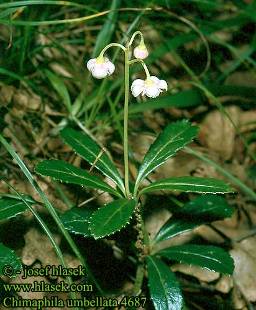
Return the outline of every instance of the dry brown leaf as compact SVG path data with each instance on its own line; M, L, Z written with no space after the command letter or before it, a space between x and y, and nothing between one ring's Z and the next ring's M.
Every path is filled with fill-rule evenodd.
M225 82L225 84L229 85L240 86L252 87L254 88L256 84L256 77L253 71L237 71L232 74L228 76Z
M194 229L194 233L198 235L209 242L215 244L220 244L224 242L224 239L216 232L211 228L206 225L202 225Z
M235 144L235 140L236 132L234 127L228 118L219 111L215 110L207 114L207 115L200 127L200 131L199 138L201 143L213 151L217 153L226 160L231 158L233 154ZM241 112L239 108L235 106L227 107L226 111L236 126L239 124L239 118Z
M238 288L234 287L234 289L232 291L232 303L233 309L240 310L247 310L246 304L244 299L241 294L241 293Z
M230 292L230 291L233 287L233 280L231 276L227 275L223 275L217 283L215 287L216 289L217 290L221 292L226 294Z
M60 262L58 258L48 237L43 233L32 227L24 236L25 240L25 245L22 251L21 257L24 264L29 266L33 264L38 259L42 264L44 266L51 264L52 265L60 265ZM55 235L54 238L57 244L60 244L60 237Z
M252 109L249 111L244 111L240 116L240 128L239 128L241 133L247 132L250 131L255 130L256 126L256 110L252 110Z
M151 237L154 237L158 231L170 217L171 215L171 214L168 210L164 209L161 208L161 209L154 211L151 215L147 217L145 223L145 227L147 231Z
M234 260L235 264L235 268L233 276L235 283L239 289L248 301L255 302L256 300L256 276L255 278L256 270L256 255L255 253L256 237L252 238L242 241L240 244L236 244L230 252Z
M13 97L15 90L16 89L12 86L7 85L3 84L0 84L0 106L4 106L8 105L11 101Z

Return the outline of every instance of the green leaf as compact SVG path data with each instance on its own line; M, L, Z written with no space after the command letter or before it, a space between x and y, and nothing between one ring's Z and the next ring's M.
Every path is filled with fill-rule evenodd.
M133 105L129 108L129 114L133 114L150 110L154 110L159 109L173 107L181 108L185 108L197 106L203 103L204 102L204 98L200 92L201 91L197 90L191 89L193 90L187 90L181 91L175 94L160 96L156 98L147 100L146 102L141 103L137 103Z
M47 70L45 70L45 72L52 85L59 95L63 101L68 111L71 112L71 103L70 96L68 90L63 81L63 80L56 75L52 72Z
M46 160L41 162L36 166L35 171L39 174L52 177L54 179L67 183L77 184L83 186L90 188L97 189L101 190L105 192L108 192L117 196L121 196L115 189L111 187L96 176L90 174L86 171L70 164L64 161L58 160Z
M174 310L178 310L182 309L182 302L183 300L180 288L174 274L167 265L157 258L149 255L146 259L148 272L148 282L151 298L153 302L154 306L156 310L168 310L172 309Z
M112 0L112 4L111 5L109 14L106 17L106 21L104 25L98 35L97 38L94 49L93 54L94 57L99 55L99 54L104 47L110 42L112 35L115 29L115 25L117 17L118 11L118 9L120 5L120 0Z
M7 198L1 198L0 201L0 220L4 220L9 219L18 215L26 211L27 210L27 206L26 205L23 201L15 199Z
M198 128L193 126L187 121L178 121L180 122L173 123L167 126L159 135L151 146L146 154L142 163L139 169L135 187L137 189L140 182L152 171L162 164L179 150L191 141L196 135L198 131Z
M210 270L227 274L232 274L234 269L234 262L230 255L225 251L219 247L211 246L192 245L188 244L190 245L185 245L175 246L168 248L162 250L156 253L163 257L184 263L188 264L197 265Z
M198 197L194 200L187 203L181 208L173 210L173 217L168 220L160 229L156 235L154 239L155 242L160 242L171 238L191 230L200 225L214 221L223 219L229 217L233 214L234 209L227 204L226 200L221 197L213 195L203 195Z
M138 103L132 105L129 109L129 115L138 113L150 110L155 110L172 107L183 108L194 107L199 105L206 104L207 100L206 101L204 94L200 90L196 89L191 89L189 90L184 90L174 94L169 94L157 97L157 98L147 100L146 102ZM256 88L244 86L236 85L237 86L220 84L216 84L212 84L206 85L208 90L216 97L223 96L236 96L248 98L249 100L253 100L256 95ZM123 113L121 110L120 114Z
M92 235L89 229L90 218L95 210L95 208L88 208L88 206L84 207L86 208L78 208L76 207L71 209L66 212L60 217L66 229L75 234L83 235L84 237L88 237Z
M66 128L61 131L61 135L65 143L66 143L78 154L88 162L93 165L105 175L114 181L123 192L125 192L123 181L117 169L113 163L107 155L94 140L87 135L74 130L70 128Z
M219 193L227 193L234 192L230 186L224 182L224 181L212 178L203 178L187 176L182 177L178 177L163 179L159 181L154 182L149 185L141 190L139 194L142 194L161 190L176 191L188 192L205 193L210 193L214 194Z
M15 277L17 272L21 270L22 266L21 262L19 257L16 256L15 252L11 249L5 246L1 243L0 244L0 275L7 275L10 277Z
M179 216L184 218L185 217L190 219L191 221L196 220L199 218L208 222L210 221L214 221L223 219L227 217L231 217L234 211L234 208L230 206L224 198L220 196L216 195L208 194L204 194L206 195L201 195L194 199L186 203L183 207L179 208L175 208L172 212L173 212L175 217Z
M174 237L181 234L189 231L202 224L204 224L200 221L196 221L194 222L183 219L176 219L172 218L166 222L160 229L156 235L154 239L154 242L160 242Z
M136 204L135 200L130 200L123 198L124 199L119 199L112 202L94 212L91 218L91 222L89 227L95 239L101 238L107 236L116 232L123 228L129 221L132 215L135 208Z

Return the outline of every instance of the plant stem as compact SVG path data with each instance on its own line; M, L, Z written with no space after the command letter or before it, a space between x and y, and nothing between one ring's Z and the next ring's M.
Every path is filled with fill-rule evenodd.
M124 76L125 85L124 114L124 129L123 140L124 158L125 188L126 193L126 197L129 198L130 197L129 182L129 160L128 137L128 115L129 95L129 48L126 48L125 53L124 51L125 63L125 78Z
M133 292L135 296L138 296L140 294L142 285L143 284L144 272L144 264L140 263L137 268L136 275L135 284L134 282Z

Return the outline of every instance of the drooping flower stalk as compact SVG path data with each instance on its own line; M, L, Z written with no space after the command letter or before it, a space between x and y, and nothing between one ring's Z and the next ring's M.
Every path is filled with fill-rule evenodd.
M159 80L156 76L151 76L147 67L143 60L148 56L148 51L145 45L143 35L140 31L135 31L126 47L118 43L110 43L102 50L97 58L91 59L87 62L87 67L95 78L101 79L113 74L115 67L113 63L108 58L104 56L105 52L111 47L116 47L121 48L124 52L124 82L125 86L124 97L124 118L123 139L124 161L124 171L125 193L126 198L131 198L131 195L129 185L129 157L128 134L129 101L129 90L130 86L129 75L129 66L135 63L140 62L144 69L146 76L145 80L138 79L134 81L131 86L131 92L135 98L141 94L153 98L157 97L163 90L167 90L167 83L163 80ZM136 59L129 60L131 47L137 35L140 36L140 42L132 52Z

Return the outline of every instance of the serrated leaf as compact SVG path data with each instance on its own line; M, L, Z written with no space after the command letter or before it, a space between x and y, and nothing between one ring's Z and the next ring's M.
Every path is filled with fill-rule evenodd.
M185 204L182 208L178 208L172 211L174 216L166 222L160 229L156 235L154 239L155 242L159 242L176 236L191 230L198 226L214 221L223 219L232 215L235 209L228 205L225 199L219 196L211 195L202 195L191 201Z
M46 160L41 162L35 167L35 171L40 174L44 176L49 176L57 180L68 183L76 184L90 188L97 189L101 190L105 192L108 192L117 196L121 196L115 189L111 187L96 176L92 175L86 171L80 168L74 166L64 161L58 160Z
M27 210L27 206L26 205L23 201L15 199L7 198L1 198L0 201L0 221L3 220L9 219L18 215L26 211Z
M21 270L22 266L20 258L17 256L13 250L5 246L1 243L0 244L0 275L7 275L10 277L15 277L17 272Z
M112 202L94 212L91 218L91 222L89 227L94 238L97 239L112 234L126 226L130 219L136 206L135 200L130 200L123 198L124 199L119 199Z
M139 169L137 178L135 188L138 188L139 184L148 174L154 170L172 156L179 150L191 141L197 135L198 129L197 127L193 126L187 121L178 121L180 122L173 123L167 126L159 135L154 142L150 147L144 158L142 163Z
M190 244L186 245L175 246L168 248L162 250L156 253L163 257L184 263L188 264L197 265L210 270L227 274L232 274L234 269L234 262L232 258L229 253L218 247L212 246L208 246L194 245Z
M66 128L61 131L61 135L65 143L66 143L78 154L88 162L93 165L105 175L114 181L121 190L125 192L123 181L116 167L107 155L94 140L87 135L74 130L70 128Z
M78 208L76 207L69 210L63 214L60 218L64 225L66 229L75 234L79 234L85 236L83 237L87 237L91 236L91 231L89 230L89 226L91 215L92 217L93 212L95 212L95 208L88 208L88 206L85 207L87 208Z
M194 199L184 204L184 206L180 208L176 208L172 211L175 217L184 217L193 221L197 220L199 218L207 222L219 220L229 217L231 217L235 209L227 203L226 199L220 196L216 195L208 194L204 194L206 195L201 195Z
M152 183L141 190L140 194L148 193L161 190L176 191L188 192L203 193L210 193L214 194L221 193L229 193L235 191L227 184L224 181L212 178L203 178L197 177L185 176L183 177L176 177L164 179Z
M202 222L198 221L193 222L183 219L176 219L172 218L166 222L160 229L154 239L154 242L160 242L174 237L183 233L185 233L189 231L202 224L204 224Z
M180 288L174 274L167 265L157 258L152 256L148 256L146 260L147 264L148 274L148 282L150 293L150 295L156 310L168 310L172 309L174 310L178 310L182 309L182 304L183 300Z

